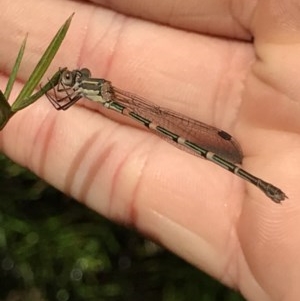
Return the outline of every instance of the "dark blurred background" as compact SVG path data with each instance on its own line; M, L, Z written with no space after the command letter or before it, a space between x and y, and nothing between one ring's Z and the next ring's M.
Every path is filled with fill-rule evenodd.
M89 300L104 301L130 300L135 301L179 301L183 300L194 301L237 301L244 300L239 294L225 287L161 247L146 239L134 231L112 223L56 190L25 169L15 164L0 153L0 301L7 301L44 301L48 300L65 301Z

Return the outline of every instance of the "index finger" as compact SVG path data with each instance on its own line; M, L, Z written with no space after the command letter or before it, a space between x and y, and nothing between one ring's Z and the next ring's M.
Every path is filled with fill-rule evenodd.
M142 2L138 0L114 0L110 1L104 0L87 0L100 5L112 9L120 13L133 16L178 28L195 32L240 39L250 40L252 36L249 29L252 15L256 5L255 1L206 0L204 1L190 0L184 1L162 0L146 0Z

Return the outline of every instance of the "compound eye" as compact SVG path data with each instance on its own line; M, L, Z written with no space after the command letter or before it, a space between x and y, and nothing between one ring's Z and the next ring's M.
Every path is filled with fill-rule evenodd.
M61 82L66 86L73 86L74 82L73 84L73 76L71 71L67 70L63 72L61 78Z
M87 78L91 77L91 73L89 69L85 68L84 68L80 70L81 75L83 78Z

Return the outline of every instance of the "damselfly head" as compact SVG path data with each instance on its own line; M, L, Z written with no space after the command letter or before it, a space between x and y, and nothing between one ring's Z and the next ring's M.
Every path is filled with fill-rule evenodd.
M60 78L60 84L65 87L73 87L84 79L89 78L91 75L91 73L89 69L85 68L81 69L76 69L72 71L68 70L69 69L63 70L63 71Z

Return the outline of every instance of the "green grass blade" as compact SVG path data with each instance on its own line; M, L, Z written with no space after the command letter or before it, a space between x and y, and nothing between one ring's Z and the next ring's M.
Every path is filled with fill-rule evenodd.
M12 90L13 85L16 79L17 75L24 52L26 44L27 38L27 34L26 36L22 43L16 60L9 78L4 95L7 101L9 98L10 94Z
M10 118L13 114L13 113L9 104L2 91L0 89L0 130L2 130Z
M45 73L58 50L66 34L71 22L72 18L74 14L72 14L66 21L57 33L47 48L45 52L26 83L15 101L12 106L12 111L15 112L22 109L31 104L37 99L32 98L30 102L29 100L31 95ZM23 101L26 100L26 103Z

